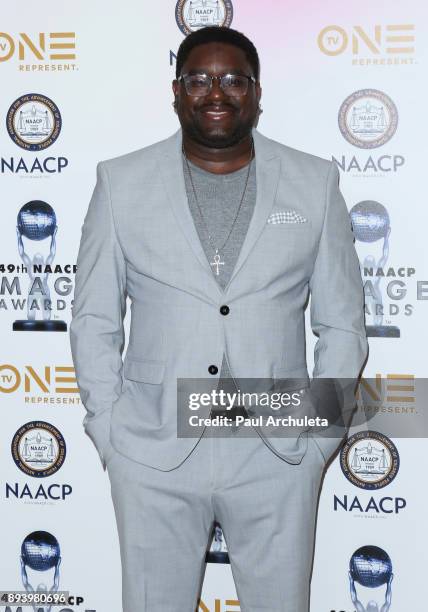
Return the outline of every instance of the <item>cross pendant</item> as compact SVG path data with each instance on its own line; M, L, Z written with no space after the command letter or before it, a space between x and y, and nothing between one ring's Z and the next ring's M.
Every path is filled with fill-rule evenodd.
M211 262L210 265L216 267L216 275L219 275L219 267L220 265L224 265L225 262L220 260L222 259L221 258L217 250L216 253L214 256L214 262Z

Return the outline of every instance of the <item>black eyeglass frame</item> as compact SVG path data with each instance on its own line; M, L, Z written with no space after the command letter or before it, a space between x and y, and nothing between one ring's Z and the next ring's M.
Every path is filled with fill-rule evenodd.
M177 79L178 83L179 82L183 81L187 94L193 97L198 97L199 94L191 94L187 89L185 78L189 76L200 76L205 77L210 79L210 84L209 89L207 93L202 95L207 95L211 92L212 88L212 84L214 79L220 79L220 86L224 94L223 79L227 77L241 77L245 78L249 81L256 83L257 81L255 77L247 75L239 74L228 73L224 75L219 76L215 76L204 73L193 73L191 74L187 73L183 75L180 75ZM245 94L238 94L241 95L246 95L248 92L248 85Z

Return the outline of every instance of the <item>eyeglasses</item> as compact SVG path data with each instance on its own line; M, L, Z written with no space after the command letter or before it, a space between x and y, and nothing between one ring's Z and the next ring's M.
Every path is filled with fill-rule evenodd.
M212 83L214 79L219 79L222 91L228 96L242 96L247 93L249 81L256 82L255 78L251 76L228 74L220 76L213 76L205 74L187 74L179 76L177 81L183 81L188 95L193 96L205 96L209 94L212 88Z

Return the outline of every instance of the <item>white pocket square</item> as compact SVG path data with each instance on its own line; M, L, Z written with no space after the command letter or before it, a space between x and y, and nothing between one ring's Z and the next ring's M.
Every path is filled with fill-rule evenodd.
M279 224L286 223L291 224L302 223L306 223L307 219L296 211L291 209L289 210L279 211L271 214L268 218L267 223L274 224Z

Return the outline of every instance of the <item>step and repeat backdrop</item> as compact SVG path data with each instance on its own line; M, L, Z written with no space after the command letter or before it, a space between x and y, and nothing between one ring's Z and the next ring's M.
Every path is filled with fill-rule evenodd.
M68 340L80 231L95 181L96 163L163 139L179 127L171 103L177 47L188 33L207 24L228 25L244 32L253 40L260 53L263 113L257 128L264 134L286 144L335 161L340 170L342 188L352 221L365 289L370 355L365 372L372 414L407 420L415 413L415 383L426 374L428 295L428 262L425 251L427 221L426 188L426 72L428 8L417 0L388 0L351 2L304 0L182 0L60 3L48 0L38 7L28 0L2 6L0 41L0 178L1 182L0 301L0 395L2 422L0 443L2 542L0 591L68 591L69 599L53 611L116 612L121 609L120 556L108 477L81 425L85 412L79 397ZM376 415L365 428L352 431L347 444L327 470L320 498L310 612L400 612L425 609L427 552L426 507L427 442L422 435L390 436L376 428ZM199 609L204 612L240 611L220 524L215 525ZM1 598L0 609L19 612L20 607ZM309 366L314 340L308 324ZM342 296L331 294L332 304Z

